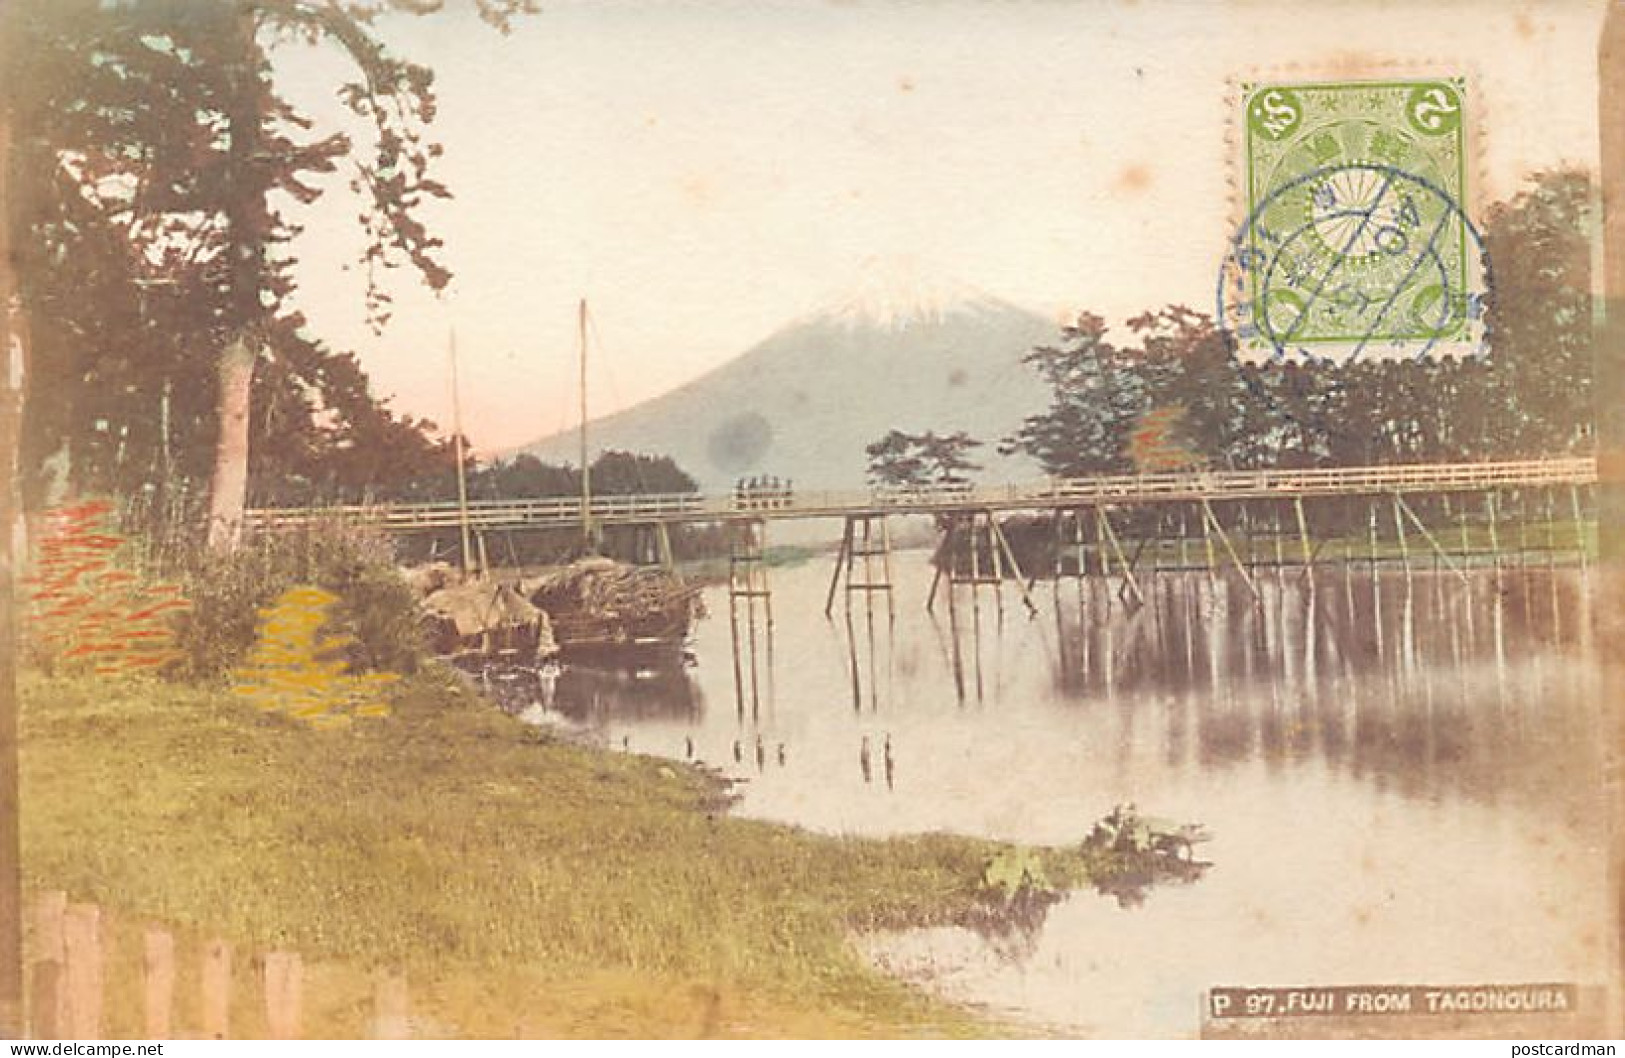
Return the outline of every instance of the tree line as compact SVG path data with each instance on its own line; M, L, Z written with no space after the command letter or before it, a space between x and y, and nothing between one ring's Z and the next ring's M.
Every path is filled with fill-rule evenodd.
M1119 343L1101 316L1086 311L1060 330L1057 341L1029 350L1023 359L1050 388L1049 406L1030 414L1012 435L994 440L1000 452L1029 455L1048 475L1075 476L1213 467L1239 469L1462 461L1556 455L1586 449L1593 433L1590 252L1592 188L1587 174L1566 170L1539 174L1515 198L1490 208L1483 233L1491 283L1487 305L1487 350L1484 355L1257 366L1238 360L1233 339L1204 314L1180 305L1144 313L1127 322L1129 342ZM872 481L900 485L959 484L978 468L971 452L985 442L963 432L912 434L894 431L867 447Z

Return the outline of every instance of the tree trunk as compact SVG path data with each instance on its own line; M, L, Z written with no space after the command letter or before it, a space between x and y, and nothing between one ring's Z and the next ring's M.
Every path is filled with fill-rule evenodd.
M207 545L216 552L229 552L235 548L241 537L246 500L249 448L249 428L252 382L257 350L254 341L245 333L239 333L223 351L218 365L217 414L218 432L212 481Z
M236 330L218 359L217 407L218 428L207 540L210 549L219 553L234 550L241 537L247 488L252 377L264 315L261 294L264 276L265 240L270 227L268 178L260 154L264 108L263 56L257 41L257 21L253 3L243 3L234 16L238 51L231 75L234 80L229 116L230 140L228 152L231 190L225 208L229 228L232 275L232 313Z

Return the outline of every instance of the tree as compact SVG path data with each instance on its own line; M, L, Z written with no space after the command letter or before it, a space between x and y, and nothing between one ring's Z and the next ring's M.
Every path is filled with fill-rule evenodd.
M25 80L36 87L22 111L30 131L31 169L69 187L54 199L65 207L88 201L95 225L68 227L51 216L29 218L37 259L60 259L64 244L114 233L126 252L94 254L98 277L126 292L110 302L120 313L90 329L103 334L137 332L166 307L177 310L163 336L190 379L205 371L218 376L214 405L200 413L213 437L210 537L217 546L229 546L240 522L257 400L264 375L309 386L322 357L298 348L303 321L288 305L294 286L290 248L299 232L282 203L312 203L323 191L318 179L348 164L352 190L363 203L368 320L381 328L390 316L383 275L404 265L437 290L451 277L438 258L439 243L418 218L424 203L450 194L429 172L439 148L422 135L436 110L430 70L390 55L376 32L376 20L387 11L421 14L441 9L436 0L227 0L201 4L184 0L65 0L24 20ZM372 143L362 150L341 132L312 136L313 123L278 93L268 60L272 48L291 40L334 44L350 61L356 76L338 94L372 128ZM479 13L503 29L514 14L533 7L529 0L476 0ZM126 357L126 375L149 380L154 355ZM63 377L78 383L87 375L64 358ZM95 371L119 360L93 349ZM121 434L107 444L125 454L129 439Z
M1492 380L1484 395L1505 418L1498 424L1509 451L1527 455L1573 450L1588 440L1595 417L1592 390L1592 327L1590 234L1593 225L1591 180L1582 170L1560 170L1536 174L1527 189L1489 210L1483 236L1493 284L1487 312Z
M1188 466L1200 463L1235 466L1258 425L1247 418L1252 397L1238 371L1230 340L1209 317L1184 306L1172 305L1129 319L1128 328L1139 338L1139 349L1123 353L1144 380L1144 408L1137 414L1135 434L1144 450L1148 427L1161 434L1158 445L1166 450L1161 458Z
M592 462L590 480L594 493L604 495L693 493L698 491L698 483L669 457L610 450L602 453Z
M914 488L963 485L969 482L968 473L980 470L980 465L970 460L968 452L982 444L963 431L945 435L928 432L916 435L894 429L865 449L869 459L869 478L875 484Z
M1001 453L1026 452L1051 475L1065 477L1129 470L1127 443L1136 419L1145 409L1146 381L1129 358L1106 338L1107 328L1101 316L1085 312L1072 324L1062 328L1060 344L1034 347L1023 358L1051 388L1051 402L1047 411L1027 417L1018 431L1000 444Z

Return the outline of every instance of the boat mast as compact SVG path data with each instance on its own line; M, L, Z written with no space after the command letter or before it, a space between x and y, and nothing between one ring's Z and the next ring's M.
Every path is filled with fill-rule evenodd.
M587 303L584 297L579 302L578 322L579 326L579 428L581 484L581 526L583 549L589 553L592 549L591 498L590 469L588 459L588 445L587 418L588 412L587 379Z
M451 372L453 415L453 436L456 472L462 567L465 576L469 574L472 564L472 553L465 464L465 452L462 428L455 328L450 331L449 349Z

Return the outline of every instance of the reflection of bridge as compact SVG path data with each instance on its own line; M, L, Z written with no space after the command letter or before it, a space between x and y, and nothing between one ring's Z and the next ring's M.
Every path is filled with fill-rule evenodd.
M1316 544L1305 501L1366 506L1369 548L1357 557L1346 536L1353 524L1346 511L1338 528L1345 537L1344 560L1394 558L1411 567L1411 533L1427 543L1435 561L1458 572L1475 552L1498 556L1504 541L1497 535L1517 524L1517 551L1526 552L1529 522L1545 525L1546 540L1540 551L1558 551L1553 527L1558 519L1571 522L1565 547L1585 557L1581 488L1596 483L1596 458L1241 471L1199 471L1047 480L996 485L793 492L782 486L744 487L731 494L604 495L591 500L590 523L598 527L630 527L647 535L638 550L669 562L672 556L668 527L690 523L721 523L729 527L731 600L767 606L772 622L764 560L765 523L797 519L843 519L844 528L826 611L844 580L848 596L884 591L890 604L892 576L889 518L902 515L933 515L944 532L934 560L938 569L930 600L945 578L950 609L955 585L998 585L1012 580L1025 589L1040 570L1031 559L1032 549L1041 552L1046 573L1120 579L1123 601L1138 605L1141 575L1164 568L1164 557L1190 568L1189 545L1195 542L1204 558L1200 565L1232 568L1257 595L1253 572L1260 564L1281 568L1289 559L1310 578L1324 542ZM455 503L348 505L320 509L264 509L249 512L248 526L258 531L290 531L335 520L399 534L457 529L465 524L474 532L572 528L582 525L582 503L578 497ZM1041 547L1030 549L1026 574L997 515L1023 512L1048 520ZM1440 539L1447 527L1428 526L1413 505L1418 497L1457 497L1446 509L1458 524L1460 547ZM1392 505L1392 535L1379 546L1378 498ZM1515 519L1498 514L1498 496L1513 495L1519 508ZM1483 514L1469 519L1464 494L1482 497ZM1566 491L1570 509L1557 514L1555 494ZM1530 497L1544 500L1544 512L1530 514ZM1274 548L1261 558L1257 536ZM1475 547L1470 529L1486 538Z

